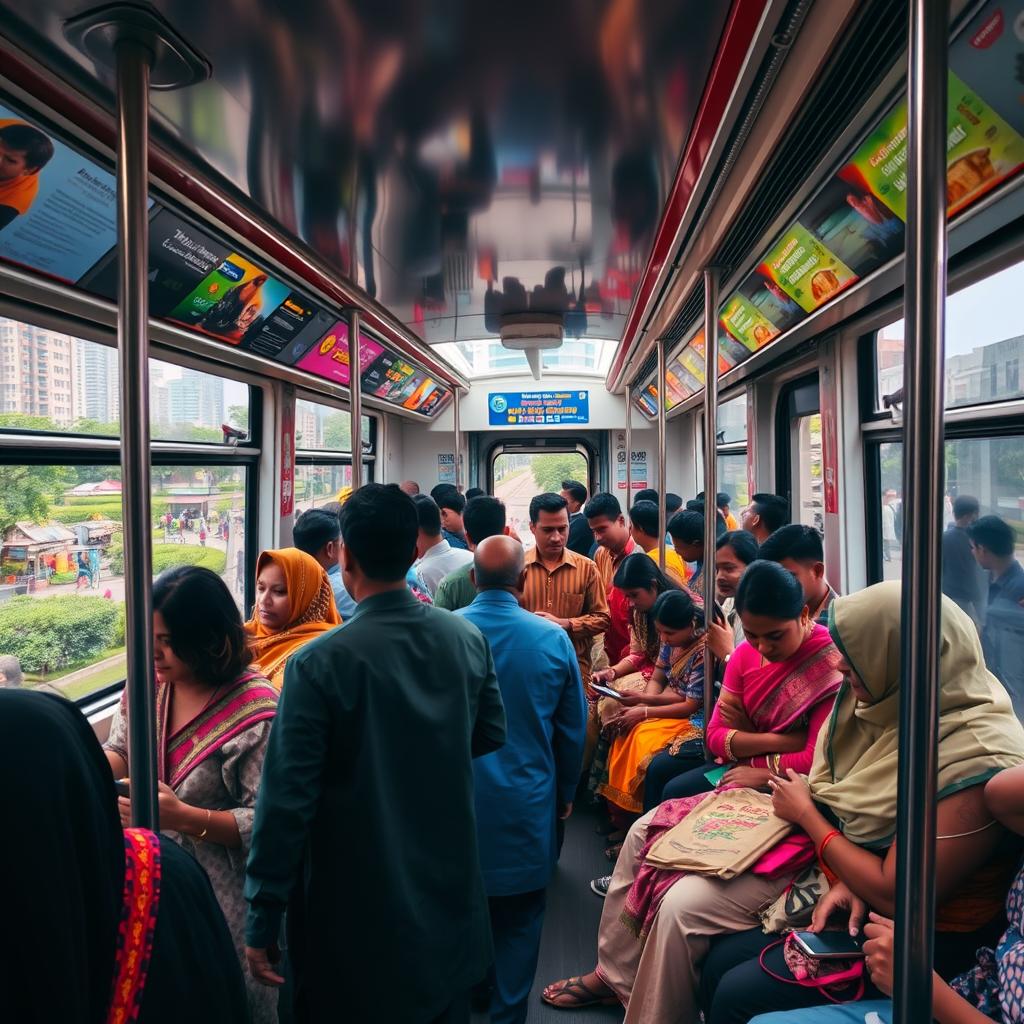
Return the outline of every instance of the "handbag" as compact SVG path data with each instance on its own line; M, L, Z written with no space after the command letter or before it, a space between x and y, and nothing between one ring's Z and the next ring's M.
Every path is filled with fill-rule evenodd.
M776 900L759 912L764 933L783 933L804 928L811 923L812 916L816 905L829 891L829 884L824 874L815 863L806 868L789 884Z
M794 934L790 934L768 946L760 953L759 962L762 970L776 981L816 989L830 1001L835 1003L859 1001L863 996L865 989L864 974L865 966L862 958L839 959L835 958L820 958L808 954L797 945ZM765 963L767 953L782 945L784 962L793 977L786 977L771 970ZM857 987L850 995L842 991L855 982Z

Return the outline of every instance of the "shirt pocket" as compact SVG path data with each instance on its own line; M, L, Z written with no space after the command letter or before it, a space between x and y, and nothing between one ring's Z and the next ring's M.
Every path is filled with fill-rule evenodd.
M584 598L584 594L577 594L569 593L558 595L556 600L557 610L557 616L560 618L573 618L579 616L583 608Z

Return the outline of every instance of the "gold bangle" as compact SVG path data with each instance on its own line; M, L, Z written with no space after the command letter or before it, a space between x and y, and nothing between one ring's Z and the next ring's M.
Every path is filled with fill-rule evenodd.
M727 762L734 762L735 760L731 746L732 740L738 731L737 729L731 729L726 734L724 742L724 746Z
M645 720L647 720L649 715L649 707L645 705L644 707L645 713Z
M212 817L212 810L207 808L207 815L206 824L202 832L194 836L193 838L198 841L203 841L207 835Z

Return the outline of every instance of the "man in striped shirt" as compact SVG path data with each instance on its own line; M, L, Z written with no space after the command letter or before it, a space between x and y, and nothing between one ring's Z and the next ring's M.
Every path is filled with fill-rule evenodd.
M593 561L568 549L566 545L569 529L569 516L565 499L554 492L534 496L529 507L530 527L537 545L526 554L526 579L521 607L554 623L567 632L572 642L585 686L589 686L591 670L591 650L594 638L608 628L610 619L604 583Z

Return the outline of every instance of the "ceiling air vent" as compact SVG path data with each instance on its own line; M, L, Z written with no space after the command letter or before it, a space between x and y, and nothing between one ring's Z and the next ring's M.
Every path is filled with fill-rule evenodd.
M505 348L524 352L534 378L540 381L542 370L542 351L559 348L563 341L563 314L548 314L528 312L505 314L501 316L499 332L501 343Z

